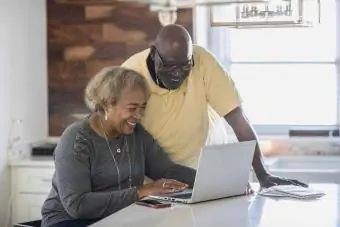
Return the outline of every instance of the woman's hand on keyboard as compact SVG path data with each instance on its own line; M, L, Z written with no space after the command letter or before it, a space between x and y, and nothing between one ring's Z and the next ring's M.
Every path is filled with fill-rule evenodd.
M179 191L181 191L187 188L188 186L187 184L171 179L161 179L148 184L146 184L139 188L137 191L139 198L142 198L151 195L158 195Z

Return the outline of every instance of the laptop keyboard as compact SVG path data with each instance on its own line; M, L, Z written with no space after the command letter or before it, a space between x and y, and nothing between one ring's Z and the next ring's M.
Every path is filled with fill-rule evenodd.
M192 197L192 193L181 193L183 194L172 195L171 197L175 198L186 199L190 199Z
M163 197L172 198L185 199L189 199L193 196L192 195L193 190L191 189L185 189L185 190L177 192L165 194L164 193Z

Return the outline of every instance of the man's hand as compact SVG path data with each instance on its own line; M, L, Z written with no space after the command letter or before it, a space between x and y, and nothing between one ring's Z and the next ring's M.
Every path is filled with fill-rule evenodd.
M308 187L308 185L304 183L297 180L293 179L284 178L276 176L269 174L263 177L264 178L259 179L260 186L266 188L277 185L295 185L304 187Z
M287 179L272 175L267 171L264 165L261 151L258 143L256 144L252 165L255 171L256 175L262 177L258 177L261 187L270 187L276 185L296 185L305 187L309 186L297 180ZM237 107L225 116L224 117L225 119L232 128L235 134L239 141L244 141L257 140L255 132L248 121L243 111L241 106Z
M254 191L251 186L249 182L248 182L246 190L246 195L250 195L254 193Z

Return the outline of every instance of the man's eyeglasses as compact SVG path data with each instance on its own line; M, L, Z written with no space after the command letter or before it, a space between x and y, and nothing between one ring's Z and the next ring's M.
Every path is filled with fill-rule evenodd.
M186 62L170 63L166 63L160 54L157 48L154 48L159 58L161 65L161 70L168 71L175 70L173 69L180 68L184 71L188 71L192 68L194 67L194 59L192 55L191 59Z

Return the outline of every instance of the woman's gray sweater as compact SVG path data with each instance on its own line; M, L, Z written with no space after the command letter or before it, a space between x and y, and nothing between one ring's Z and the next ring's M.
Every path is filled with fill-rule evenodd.
M85 119L70 125L63 133L54 153L55 171L52 181L52 189L42 208L42 226L47 227L60 222L68 220L81 219L101 219L123 208L128 206L138 200L137 189L143 184L145 175L154 180L164 178L169 178L178 180L193 186L196 170L173 163L164 151L153 138L141 125L137 125L134 131L131 135L123 135L117 138L109 138L110 147L117 162L119 167L122 190L119 191L118 176L114 161L105 139L96 134L90 126L89 119ZM129 151L132 174L132 188L129 187L130 165L127 153ZM117 152L117 147L121 148L121 153ZM128 145L124 148L125 139Z

